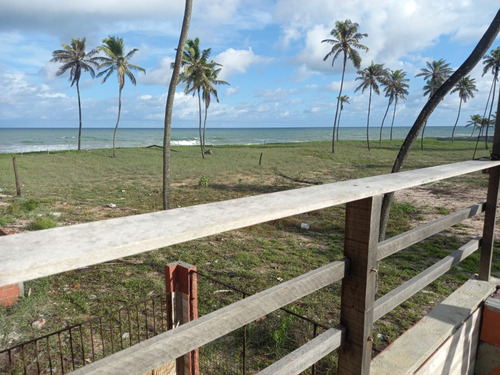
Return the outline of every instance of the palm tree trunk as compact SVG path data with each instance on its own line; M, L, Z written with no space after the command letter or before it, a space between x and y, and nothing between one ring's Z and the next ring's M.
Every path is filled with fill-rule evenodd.
M334 146L336 132L337 122L337 118L338 116L340 103L343 87L345 72L347 61L347 55L345 51L344 54L343 68L342 72L341 83L339 94L337 99L337 103L335 117L333 129L332 142L332 153L336 152L335 151L335 144Z
M76 84L78 100L79 116L79 124L78 143L78 151L82 150L81 149L81 139L82 121L81 100L80 95L79 84L78 79L76 83Z
M189 29L190 21L192 10L192 0L186 0L185 4L185 8L183 21L173 69L168 92L165 112L164 131L163 154L163 209L166 210L170 208L171 193L170 184L171 175L170 156L171 130L172 116L172 112L176 87L180 71L182 56L186 42Z
M199 114L199 134L200 142L201 154L203 159L205 158L204 153L204 148L202 134L202 112L201 103L200 88L198 88L198 94Z
M492 97L490 105L490 109L487 120L488 120L487 124L486 125L485 146L485 149L488 149L488 139L489 121L491 117L492 109L495 98L497 74L495 74L493 83L494 81L493 92Z
M338 123L336 129L336 139L338 142L339 138L339 131L341 115L342 111L343 111L342 106L341 107L338 118Z
M454 125L452 132L452 143L454 140L454 135L455 131L460 115L461 110L462 98L460 98L458 113L455 124Z
M397 98L395 101L393 112L392 120L391 124L390 137L391 142L393 138L393 127L395 118L397 102Z
M207 121L208 107L209 106L205 105L204 121L203 128L203 138L202 142L203 146L203 153L205 153L206 137L206 125Z
M371 85L370 87L370 91L368 108L367 123L367 145L369 152L370 150L369 133L369 123L371 106L372 90Z
M119 94L119 98L118 115L117 120L114 131L113 138L113 157L116 157L116 140L117 132L119 124L121 113L121 106L122 88L124 87L120 86Z
M467 75L478 63L490 47L495 39L500 29L500 11L498 11L487 30L470 55L464 62L438 89L424 106L404 141L396 158L392 169L392 173L396 173L400 171L420 131L430 115L437 106L446 95L456 84L459 80ZM385 239L385 234L391 206L394 197L394 193L390 193L384 195L381 211L381 215L379 236L379 240Z
M389 102L385 112L381 125L380 129L379 144L381 147L382 140L382 136L383 126L389 109L391 102L390 100Z

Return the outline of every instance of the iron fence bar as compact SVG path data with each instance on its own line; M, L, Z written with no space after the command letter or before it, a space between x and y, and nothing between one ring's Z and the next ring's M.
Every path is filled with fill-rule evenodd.
M157 335L156 334L156 316L155 305L155 301L156 300L152 299L152 307L153 325L153 336Z
M94 340L93 329L93 325L91 321L90 323L90 330L91 342L92 358L92 362L96 361L95 360L95 355Z
M71 352L72 362L73 370L75 370L75 362L74 357L73 342L72 333L72 329L69 329L70 344L70 348Z
M53 372L52 362L50 346L50 341L49 337L46 338L47 344L47 349L49 364L49 368L51 375Z
M112 354L115 353L114 346L114 342L113 325L113 321L112 316L109 316L110 332L111 350Z
M136 315L137 331L138 340L139 344L141 342L140 335L140 326L139 319L138 306L134 306L136 307Z
M148 318L147 311L147 305L145 301L144 306L144 310L145 324L145 328L146 340L149 339L148 330L148 325L147 316Z
M131 347L132 345L132 327L130 315L130 309L127 309L128 324L129 336L129 343Z
M62 351L62 346L60 334L62 332L58 332L57 335L58 335L58 339L59 351L61 364L62 374L66 373L65 372L64 367L64 363Z
M102 348L103 358L107 355L106 354L104 342L103 328L102 323L102 317L99 318L100 328L100 332Z
M120 343L122 351L124 349L123 342L123 333L122 324L121 313L122 312L118 311L119 325L119 327Z
M85 360L85 350L83 337L82 326L80 323L79 327L80 337L80 341L82 349L82 357L83 365L84 367L86 363Z
M8 350L9 366L9 370L12 374L12 363L11 350Z
M24 374L26 375L27 373L26 363L24 349L24 344L21 348L22 357L23 363Z
M37 373L40 374L39 356L38 345L38 340L36 340L35 343L35 359L37 367Z

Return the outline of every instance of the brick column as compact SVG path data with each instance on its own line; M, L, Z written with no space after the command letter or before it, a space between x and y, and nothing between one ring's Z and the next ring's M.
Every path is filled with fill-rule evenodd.
M198 318L197 281L196 267L181 261L165 265L166 292L170 294L172 310L171 317L171 326L174 328L182 324ZM198 348L190 353L176 360L177 374L181 375L199 375L199 365Z

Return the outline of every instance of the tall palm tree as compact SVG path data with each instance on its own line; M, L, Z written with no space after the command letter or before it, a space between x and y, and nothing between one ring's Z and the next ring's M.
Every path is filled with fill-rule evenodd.
M96 76L99 77L104 76L102 83L104 83L110 77L112 73L116 72L118 77L119 87L119 97L118 114L113 136L113 157L116 157L116 137L121 115L121 104L122 92L125 82L125 76L128 77L132 84L136 85L136 81L135 77L131 71L131 69L146 73L145 69L136 65L131 64L127 61L138 51L137 47L125 54L124 47L123 38L119 38L114 36L110 36L104 39L102 45L98 47L98 51L102 51L107 56L97 58L101 63L99 66L99 70L104 69Z
M219 100L217 91L214 86L223 84L224 85L229 85L229 83L225 81L217 79L219 73L220 73L222 65L212 61L208 65L206 81L202 88L203 90L202 98L205 104L204 113L203 136L201 140L202 148L202 155L206 154L205 153L206 129L208 109L210 105L211 101L212 94L219 103Z
M184 70L179 77L179 82L183 82L187 85L184 90L185 94L191 93L198 96L199 118L199 130L200 146L202 158L205 158L204 152L202 128L202 89L205 88L209 90L210 83L207 78L216 67L216 63L210 62L209 61L211 51L210 47L201 51L199 45L199 38L188 39L184 48L182 62Z
M491 50L491 54L483 57L483 76L489 71L491 71L493 78L489 96L486 105L483 117L486 117L487 108L491 98L490 111L489 109L488 119L492 118L491 117L494 100L495 99L496 83L497 82L500 69L500 47L498 47L494 50ZM485 148L488 148L488 126L486 129Z
M98 64L94 55L98 52L92 49L89 53L85 52L86 48L86 38L82 39L72 39L71 44L72 45L62 44L62 50L57 50L52 53L53 58L49 61L54 62L58 62L63 64L56 73L59 76L69 70L70 74L69 81L71 81L71 86L76 85L78 99L79 119L78 149L80 152L81 146L82 114L81 105L81 100L79 86L79 79L80 81L82 71L89 72L89 73L93 79L95 76L94 68L98 68Z
M361 39L369 35L365 33L359 33L358 31L359 23L353 23L349 18L344 21L337 21L335 24L335 28L331 30L330 35L334 38L322 40L322 42L333 44L330 52L323 58L323 62L332 57L332 68L336 59L343 52L343 65L340 90L337 99L337 103L334 123L333 127L332 146L332 153L334 153L334 145L337 123L337 119L339 111L340 101L342 94L346 66L347 64L347 60L351 60L356 69L360 69L361 59L357 49L361 49L367 52L369 48L359 43Z
M462 102L465 103L469 99L474 97L474 91L478 91L475 84L475 79L470 77L471 76L466 76L459 81L456 85L454 89L449 93L453 94L457 91L460 99L457 118L452 131L452 143L454 140L454 135L457 124L459 120L461 109Z
M345 95L342 95L340 98L340 109L338 119L338 123L336 129L336 139L338 142L339 138L339 134L340 122L341 114L344 108L344 104L350 104L349 99L349 97Z
M371 106L372 92L375 92L376 94L380 94L379 84L383 84L386 79L388 73L383 64L375 64L372 60L372 63L366 68L362 70L358 70L359 77L356 78L356 80L362 80L361 84L354 90L357 91L361 88L362 94L368 87L369 91L369 98L367 120L367 142L368 150L370 150L369 133L369 125Z
M183 49L185 45L190 25L192 10L193 0L186 0L185 2L184 15L176 53L175 61L172 65L172 75L169 85L165 109L164 131L163 148L163 181L162 185L163 189L162 199L163 203L163 209L166 210L170 208L171 192L171 167L170 163L171 157L170 149L171 141L171 128L173 107L175 92L179 76L182 63L182 59Z
M406 74L403 70L399 69L394 71L391 70L388 74L385 81L383 83L384 88L385 96L389 98L387 107L381 124L380 131L380 137L379 142L381 145L382 137L382 131L386 116L391 105L394 101L394 108L390 134L390 138L392 141L392 133L394 121L398 99L405 100L408 93L409 86L406 82L410 79L405 78Z
M437 90L448 78L454 71L449 67L450 64L443 59L438 59L440 60L430 62L426 62L427 68L422 68L420 73L415 76L417 77L422 76L426 80L426 84L424 87L424 96L429 95L429 100ZM423 146L424 134L426 126L426 122L422 128L421 141L421 148L423 151Z

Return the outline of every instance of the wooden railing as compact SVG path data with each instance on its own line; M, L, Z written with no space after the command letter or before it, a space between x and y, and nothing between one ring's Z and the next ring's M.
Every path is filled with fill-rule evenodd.
M500 161L477 160L329 184L202 205L22 234L0 237L0 286L50 275L248 226L346 203L345 258L322 267L240 301L77 370L76 374L143 374L183 355L296 300L338 281L342 281L341 318L339 325L327 331L265 370L261 374L294 374L299 373L339 347L339 373L368 374L370 367L373 322L387 313L437 278L474 251L481 247L479 278L487 281L490 276L500 170ZM487 202L470 207L385 241L378 243L380 208L383 194L482 170L489 170L490 175ZM375 301L376 280L379 260L483 211L485 215L483 237L474 239L403 285Z

